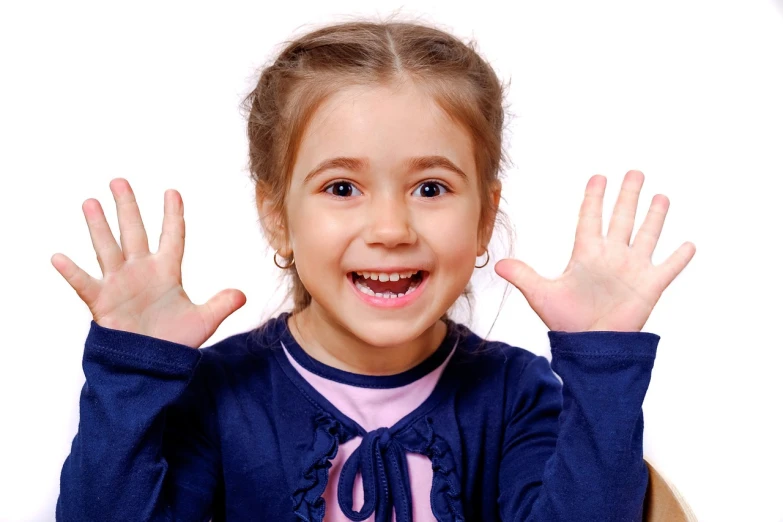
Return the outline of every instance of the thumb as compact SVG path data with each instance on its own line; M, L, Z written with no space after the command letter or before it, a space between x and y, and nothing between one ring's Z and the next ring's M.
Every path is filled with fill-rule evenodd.
M198 307L204 321L211 335L226 318L246 303L246 297L244 293L235 289L228 289L220 292L211 298L204 304Z
M519 289L530 304L535 297L536 290L539 288L544 278L537 273L532 267L520 260L509 258L498 261L495 265L495 269L496 273Z

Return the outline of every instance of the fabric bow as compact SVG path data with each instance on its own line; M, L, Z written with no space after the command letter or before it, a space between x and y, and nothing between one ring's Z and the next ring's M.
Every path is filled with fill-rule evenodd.
M353 521L364 521L375 511L375 522L391 522L392 505L398 522L412 522L411 494L405 448L393 438L389 428L380 428L368 433L362 440L359 446L348 458L340 474L338 486L338 501L343 514ZM364 503L360 511L353 511L353 492L356 476L360 471L363 483Z

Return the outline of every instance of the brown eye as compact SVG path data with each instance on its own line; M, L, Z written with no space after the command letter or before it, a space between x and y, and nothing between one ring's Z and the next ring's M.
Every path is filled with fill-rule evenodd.
M448 189L441 183L433 181L426 181L421 184L414 193L419 192L421 196L427 198L431 198L439 196L448 192Z
M355 195L360 195L361 193L354 187L352 183L345 181L338 181L329 185L324 189L326 192L338 197L342 197L346 198Z

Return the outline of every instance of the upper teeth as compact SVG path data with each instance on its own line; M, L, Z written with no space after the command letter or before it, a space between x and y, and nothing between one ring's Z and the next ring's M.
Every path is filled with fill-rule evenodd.
M390 273L362 272L356 272L360 275L365 279L378 280L382 282L393 281L397 281L403 278L409 278L413 275L419 271L409 271L411 272L396 273L398 272Z

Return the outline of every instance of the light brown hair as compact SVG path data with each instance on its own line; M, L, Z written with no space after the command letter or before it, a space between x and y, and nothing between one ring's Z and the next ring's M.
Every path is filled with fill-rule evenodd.
M279 230L287 231L285 216L286 197L299 145L309 121L316 110L331 94L348 85L380 85L402 80L411 80L424 89L454 121L463 126L473 139L481 205L479 231L488 241L496 220L508 229L506 219L493 200L492 190L507 162L502 140L505 113L503 103L505 89L490 66L476 51L474 42L465 43L444 30L414 22L361 20L338 23L319 28L288 42L272 63L262 68L257 85L241 104L246 115L249 146L249 171L255 186L257 206L262 219L262 205L265 199L273 214L280 217ZM298 276L294 266L286 270L290 278L290 292L294 305L293 314L310 305L311 297ZM291 265L293 253L281 253L285 264ZM471 290L469 285L463 293L470 307Z

